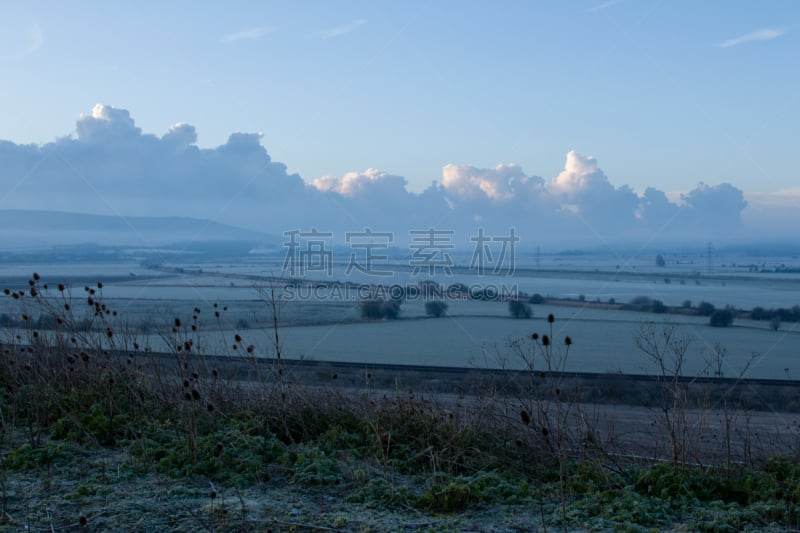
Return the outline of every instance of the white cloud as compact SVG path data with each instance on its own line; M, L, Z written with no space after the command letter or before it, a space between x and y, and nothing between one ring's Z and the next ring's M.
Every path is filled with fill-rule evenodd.
M193 145L197 142L197 134L194 126L184 123L179 122L170 127L168 133L162 136L162 140L171 143L180 148L184 148Z
M127 110L115 108L104 104L96 104L93 108L91 114L81 114L76 125L76 131L79 140L87 142L98 142L103 143L114 140L137 137L141 135L141 130L135 126L134 121Z
M257 27L244 30L226 35L220 40L224 43L230 43L242 40L257 40L273 30L271 27Z
M355 197L373 192L400 192L406 195L406 179L400 176L395 176L377 169L370 168L363 172L348 172L341 178L326 176L313 180L311 186L322 192L334 192L346 197Z
M597 162L592 156L583 156L572 150L567 153L564 170L555 178L551 182L551 190L555 193L564 195L568 197L573 197L591 188L604 185L608 183L607 177L598 169Z
M730 47L753 41L771 40L782 36L786 31L782 29L778 29L766 28L764 29L760 29L750 33L742 35L738 37L724 41L719 46L723 48Z
M34 24L31 30L30 40L30 44L23 54L24 55L30 55L38 51L42 46L44 41L44 37L41 28L38 24Z
M621 0L608 0L608 1L598 4L588 9L588 12L596 12L604 10L609 8L621 2Z
M518 188L528 183L530 179L526 176L517 164L501 164L492 169L483 169L467 165L448 164L442 168L443 187L449 194L466 200L487 199L494 201L511 200L518 192Z
M259 133L233 133L220 147L198 148L195 126L178 122L160 136L141 132L127 110L99 104L78 119L75 135L42 145L20 145L0 140L0 191L8 191L0 201L0 209L48 209L96 213L103 208L125 215L164 215L201 217L271 233L311 227L340 234L367 228L408 236L408 230L435 227L455 230L461 238L474 235L476 224L500 236L511 227L525 229L527 243L565 246L648 238L654 234L678 240L703 241L721 234L736 238L745 205L742 191L728 184L700 186L680 196L681 203L658 189L649 188L639 197L628 186L614 186L593 158L569 151L562 171L550 181L526 174L518 164L501 164L489 169L451 163L442 168L442 185L433 184L419 195L408 190L406 178L374 168L306 181L270 158ZM764 221L776 218L768 203L781 206L781 218L800 220L800 187L751 199L750 218Z
M334 38L351 32L355 30L359 27L366 23L366 20L361 19L357 19L347 24L327 29L321 32L322 39Z

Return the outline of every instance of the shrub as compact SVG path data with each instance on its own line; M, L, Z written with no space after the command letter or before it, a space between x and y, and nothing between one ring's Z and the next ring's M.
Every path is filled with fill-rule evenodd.
M425 310L427 315L435 317L439 317L443 316L447 312L448 304L443 301L437 300L435 301L430 301L425 303Z
M395 301L391 301L375 299L365 300L361 302L361 317L369 319L394 319L398 317L400 309L400 304Z
M667 312L667 308L663 302L659 300L653 300L651 307L651 311L654 313L658 313L659 314Z
M733 312L729 309L715 310L710 316L709 321L709 325L713 327L728 327L732 325L733 321Z
M538 293L534 293L529 299L529 303L534 304L543 304L545 303L545 299L542 295Z
M526 303L520 300L509 300L509 312L513 318L522 318L527 319L532 317L533 313L531 307Z
M702 301L697 307L697 314L700 316L711 316L715 311L715 306L708 302Z
M627 307L632 310L647 311L651 310L653 306L653 300L646 296L637 296L631 300Z

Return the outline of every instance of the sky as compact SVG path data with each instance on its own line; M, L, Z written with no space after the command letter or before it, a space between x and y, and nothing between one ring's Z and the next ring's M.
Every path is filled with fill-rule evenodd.
M655 203L664 207L658 220L664 225L676 207L694 207L688 199L719 193L726 201L705 203L707 209L729 209L716 220L734 217L754 236L773 226L800 222L800 176L793 160L798 147L800 115L800 3L624 0L554 2L229 2L108 3L4 2L0 28L0 136L7 144L0 209L35 205L20 176L49 190L66 182L57 174L84 173L84 184L103 197L100 205L51 202L42 206L128 214L149 214L154 208L198 214L173 202L122 203L133 195L121 182L180 190L180 179L209 170L246 175L234 151L267 165L272 181L259 193L270 198L276 184L313 204L321 197L347 207L354 224L368 222L364 199L378 193L400 213L403 200L409 209L456 210L459 220L486 221L528 198L538 212L573 214L605 236L631 224L624 218L604 224L621 206L638 221L645 220L643 204L650 205L650 224L656 226ZM215 218L253 228L260 225L256 207L220 209ZM107 142L112 131L126 147L112 160L85 146ZM100 177L100 169L132 166L141 174ZM168 140L181 150L194 149L196 156L167 156ZM163 162L145 169L137 161L143 157ZM684 229L699 220L683 213ZM141 172L162 175L152 184ZM330 205L318 211L333 216ZM21 149L36 144L35 153Z

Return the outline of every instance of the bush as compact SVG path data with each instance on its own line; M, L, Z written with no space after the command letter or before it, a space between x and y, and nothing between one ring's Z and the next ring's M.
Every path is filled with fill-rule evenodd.
M652 309L653 305L653 300L646 296L637 296L630 301L627 307L629 309L643 311L648 311Z
M715 306L708 302L702 301L697 307L697 314L700 316L711 316L715 311Z
M542 295L538 293L535 293L530 297L529 302L531 304L543 304L545 303L545 299Z
M732 325L733 321L733 312L729 309L715 310L710 316L709 325L713 327L728 327Z
M400 304L395 301L390 301L375 299L370 300L365 300L361 302L361 317L369 319L394 319L398 317L400 309Z
M651 307L651 312L661 314L666 312L667 308L663 302L659 300L653 300Z
M435 317L439 317L443 316L446 312L448 308L448 304L446 302L437 300L438 301L430 301L425 303L425 310L427 315Z
M532 317L533 313L531 307L526 303L520 300L509 300L509 312L513 318L522 318L527 319Z

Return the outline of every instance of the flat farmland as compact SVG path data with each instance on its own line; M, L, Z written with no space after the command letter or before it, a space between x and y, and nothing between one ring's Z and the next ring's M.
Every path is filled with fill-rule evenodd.
M274 286L282 356L308 360L492 368L521 368L525 364L513 345L517 342L523 351L531 348L531 333L552 334L562 370L648 374L656 371L650 360L637 348L635 339L643 323L677 324L680 334L692 340L683 371L688 375L707 375L714 372L707 363L715 347L721 346L726 353L721 374L737 378L746 367L748 378L788 379L800 376L800 330L797 323L783 323L775 332L767 322L737 318L731 328L711 328L706 317L684 314L659 314L600 308L597 303L623 303L641 295L679 307L687 299L694 305L706 300L719 307L733 305L746 310L758 305L768 308L789 307L800 302L800 283L796 276L741 272L702 276L685 268L635 272L596 271L581 263L581 270L520 271L515 277L469 276L462 271L436 281L444 286L460 282L470 286L507 285L524 292L571 300L554 304L532 305L532 319L510 319L507 302L447 298L447 314L437 319L427 316L424 299L411 297L402 303L397 320L363 320L360 315L361 289L399 282L419 282L406 273L387 279L351 279L335 269L333 278L295 281L271 277L280 265L274 262L243 261L228 263L188 263L158 270L145 269L136 264L102 264L54 266L3 265L4 286L22 290L34 268L53 284L64 279L68 287L66 295L79 303L87 297L84 287L90 285L109 307L117 311L127 331L155 350L170 350L187 332L170 333L175 318L181 318L185 330L198 307L198 331L191 334L206 351L216 354L233 353L232 340L237 333L244 337L238 348L252 344L258 356L274 356L274 337L271 299ZM7 298L3 312L11 316L22 311L18 304ZM47 296L58 308L63 297L50 288ZM103 280L105 271L110 279L100 290L92 279ZM551 312L557 318L551 330L545 319ZM569 335L573 342L567 353L563 340Z

